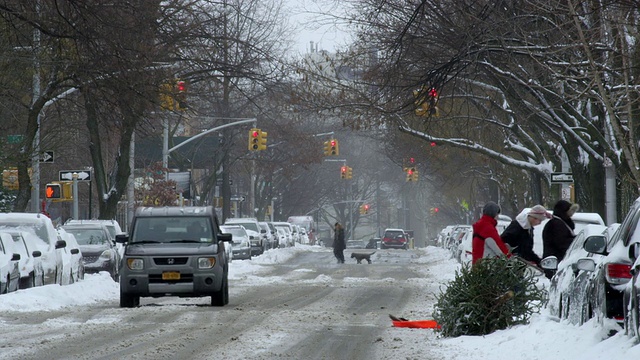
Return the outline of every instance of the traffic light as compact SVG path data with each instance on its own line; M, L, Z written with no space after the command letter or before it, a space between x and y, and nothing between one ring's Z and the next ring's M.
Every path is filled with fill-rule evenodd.
M248 149L251 151L256 151L260 150L260 129L254 128L252 128L249 132L249 140Z
M259 130L259 137L258 150L266 150L267 148L267 133L268 132Z
M325 141L323 144L323 154L326 156L330 156L331 154L331 148L330 141Z
M360 206L360 214L367 215L369 211L369 207L371 207L367 204L365 204Z
M342 166L341 169L341 179L347 179L347 166Z
M335 156L339 155L338 141L336 139L332 139L329 141L330 145L330 155Z
M416 167L410 167L406 169L406 180L407 182L411 182L415 181L416 178L417 180L417 172L415 168Z
M45 191L45 197L48 199L60 199L62 196L61 185L59 184L46 184Z
M419 90L414 90L413 94L416 99L413 103L416 105L415 114L418 116L439 116L439 110L437 106L438 98L438 93L436 89L432 87L427 92L425 96L423 89Z
M161 108L166 110L173 111L175 107L174 106L174 100L173 96L172 85L168 83L163 83L160 87L159 96L159 100Z
M417 182L418 180L418 174L419 174L417 170L414 170L412 176L412 180L413 182Z
M352 170L353 170L352 168L347 166L347 177L345 178L350 179L352 179L353 174Z
M187 89L186 82L181 80L177 80L175 84L175 96L176 102L175 106L176 110L184 110L188 107L186 99L186 95Z

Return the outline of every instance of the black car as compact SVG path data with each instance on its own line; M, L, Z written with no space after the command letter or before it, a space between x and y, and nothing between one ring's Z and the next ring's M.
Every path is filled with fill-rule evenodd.
M104 224L98 223L71 223L61 226L65 231L73 235L78 243L81 252L83 256L84 269L85 273L98 273L102 271L108 272L114 281L118 282L121 257L114 240L112 240L108 229Z
M141 297L160 297L164 296L197 297L211 296L211 306L224 306L229 302L228 283L228 263L225 246L229 246L233 235L221 233L215 210L209 207L182 207L138 208L133 218L130 235L118 235L115 240L126 245L120 275L120 307L137 307Z

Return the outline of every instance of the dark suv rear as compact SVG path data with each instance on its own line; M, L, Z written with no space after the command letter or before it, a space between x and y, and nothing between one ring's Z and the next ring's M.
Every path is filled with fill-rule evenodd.
M116 240L121 243L126 243L120 274L120 307L138 307L140 297L158 297L167 296L194 297L211 296L211 306L225 306L228 302L228 265L225 253L225 242L231 241L231 235L221 233L215 212L212 207L164 207L160 208L139 208L133 218L130 235L117 235Z
M403 229L386 229L383 236L381 243L381 249L394 248L404 249L408 249L408 238L406 234Z

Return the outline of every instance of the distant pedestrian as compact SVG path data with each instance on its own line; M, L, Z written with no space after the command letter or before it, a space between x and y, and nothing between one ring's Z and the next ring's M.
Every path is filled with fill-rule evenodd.
M540 225L546 219L552 217L542 205L536 205L531 208L523 210L506 228L501 235L502 240L511 247L512 254L517 255L525 260L535 264L536 266L540 266L540 262L541 258L533 251L534 242L533 233L534 227Z
M339 264L340 263L344 263L345 261L343 252L346 247L344 229L339 222L336 222L334 229L334 239L333 244L334 254Z
M502 240L496 228L497 222L497 218L500 213L500 208L496 203L489 201L483 208L483 213L480 219L472 225L473 229L472 250L472 265L483 258L495 257L503 255L510 256L508 248Z
M574 230L575 224L571 218L575 212L579 210L579 205L571 203L565 200L559 200L554 206L552 219L545 225L542 235L543 241L543 258L550 256L555 256L559 262L563 259L575 236ZM555 271L546 269L545 274L548 278L552 277Z

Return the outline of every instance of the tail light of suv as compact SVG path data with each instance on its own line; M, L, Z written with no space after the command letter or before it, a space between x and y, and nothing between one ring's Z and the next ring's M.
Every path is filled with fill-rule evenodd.
M611 284L623 284L629 281L632 276L630 271L631 269L631 264L615 263L610 263L606 265L606 269L605 276L607 281Z

